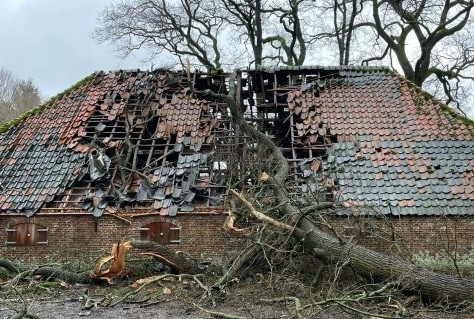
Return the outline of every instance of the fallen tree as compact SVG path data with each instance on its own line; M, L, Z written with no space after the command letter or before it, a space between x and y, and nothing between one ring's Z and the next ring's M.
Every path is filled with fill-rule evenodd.
M204 266L200 265L198 261L189 255L184 252L180 251L175 251L165 246L155 242L139 240L131 240L130 245L134 248L139 249L146 252L141 253L141 255L146 255L151 256L160 262L170 267L179 273L183 273L192 275L204 273L206 269Z
M448 301L452 302L469 301L474 301L474 280L433 272L405 261L397 257L380 253L350 242L345 242L334 236L329 235L316 226L317 222L307 217L303 216L295 226L282 223L265 215L258 211L238 192L231 190L231 194L238 198L248 209L251 215L270 224L275 227L287 231L304 243L310 253L316 257L332 263L340 262L348 264L358 275L382 282L393 281L397 283L399 288L419 293L424 298L433 301Z
M27 277L40 276L46 279L54 279L77 283L112 283L114 279L125 274L126 270L126 252L133 247L139 255L150 256L179 273L183 273L192 275L205 273L206 268L202 266L194 259L185 253L178 251L173 251L167 247L154 242L139 240L133 240L126 242L120 242L113 245L110 255L102 257L97 263L92 272L74 272L57 267L47 266L36 266L21 264L16 264L5 258L0 258L0 267L17 274L14 279L0 287L4 289L10 288L23 279Z
M379 253L353 243L342 241L329 224L318 219L322 211L336 203L321 203L311 204L301 207L289 196L290 192L285 188L289 171L288 162L280 149L268 135L258 130L247 122L240 110L235 94L235 88L236 78L239 73L235 72L229 81L229 90L227 94L217 94L209 90L197 92L225 102L231 111L232 119L247 136L262 149L267 151L272 163L268 173L264 172L259 179L272 189L275 201L272 211L277 217L289 216L292 223L285 223L260 212L241 194L234 190L229 192L241 201L253 217L277 229L285 231L304 243L310 253L320 259L329 262L337 262L346 263L359 275L372 280L383 281L394 281L399 283L400 288L408 289L417 293L423 298L429 300L457 302L462 301L474 301L474 280L468 279L432 272L395 257ZM254 257L260 251L258 247L251 246L235 260L228 272L215 285L221 287L238 272L239 267ZM319 224L325 224L329 233L320 229ZM272 236L263 236L263 238L272 238Z
M0 267L17 274L15 278L9 282L1 286L0 288L6 289L16 284L18 281L27 277L38 276L45 278L52 278L65 281L79 283L91 283L94 281L94 277L90 273L86 272L73 272L55 267L47 266L35 266L22 264L18 264L14 263L7 259L0 257Z

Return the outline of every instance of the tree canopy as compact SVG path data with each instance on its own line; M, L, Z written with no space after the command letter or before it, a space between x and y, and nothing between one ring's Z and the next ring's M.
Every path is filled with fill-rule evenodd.
M188 64L203 66L211 70L252 67L259 65L274 66L281 65L326 64L348 64L388 65L402 73L405 77L446 103L464 113L470 111L469 105L473 102L472 88L474 77L474 57L470 37L474 24L471 14L473 0L398 1L392 0L326 0L322 1L298 0L251 1L247 0L124 0L114 2L103 9L99 16L97 25L92 35L97 41L110 43L123 57L136 50L147 49L151 59L165 51L175 56L174 63L184 67Z

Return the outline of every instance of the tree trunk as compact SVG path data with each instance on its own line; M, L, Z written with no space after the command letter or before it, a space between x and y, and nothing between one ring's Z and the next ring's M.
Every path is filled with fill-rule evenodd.
M200 267L197 261L183 252L173 250L167 247L151 241L133 240L129 242L133 248L145 251L138 254L151 256L180 273L195 275L205 272L205 267ZM0 267L8 270L14 273L20 273L27 272L26 276L40 275L44 278L52 278L75 283L104 283L107 278L111 279L115 276L120 276L121 272L116 274L114 273L109 276L105 275L103 277L94 275L92 272L72 272L58 268L52 267L38 267L21 264L15 264L8 260L0 256Z
M52 267L40 267L33 271L31 275L41 275L44 279L52 278L75 283L104 283L104 281L100 279L93 278L89 272L84 272L78 273Z
M303 216L295 226L282 223L256 210L251 203L246 200L244 196L232 190L229 192L244 204L252 216L272 226L288 232L305 243L313 255L319 258L344 262L349 261L355 272L367 278L379 281L394 281L399 282L402 288L415 290L419 292L422 298L435 301L474 301L474 280L461 278L430 271L404 261L396 257L383 254L352 243L345 243L335 236L330 235L320 230L308 217ZM235 97L235 80L237 74L233 74L229 81L229 95L218 94L206 91L210 96L225 101L230 109L233 122L251 137L255 138L260 147L265 147L275 162L272 177L265 173L261 174L261 180L267 183L272 187L281 215L299 216L301 212L320 211L326 207L310 207L302 208L296 207L283 186L288 176L288 162L279 148L268 136L257 130L246 121L239 109Z
M401 288L418 291L423 299L434 301L445 301L456 302L463 301L474 301L474 280L451 276L430 271L409 263L398 258L373 251L362 246L351 243L342 243L336 238L327 234L316 227L312 221L305 217L301 219L299 223L295 229L294 234L299 240L304 240L305 244L309 247L315 256L343 262L349 260L351 265L355 272L367 278L382 281L396 281L400 283Z
M18 273L29 272L27 275L30 276L39 275L45 278L53 278L70 282L79 283L92 283L94 280L89 272L83 272L79 273L71 272L66 270L50 267L36 267L19 264L14 264L10 261L6 259L0 257L0 267L4 268L12 272Z
M164 264L169 266L174 269L180 273L193 274L197 274L205 272L205 268L200 266L197 261L185 253L179 251L175 251L165 246L155 242L149 241L137 240L129 241L133 248L147 251L141 255L148 255L153 257Z

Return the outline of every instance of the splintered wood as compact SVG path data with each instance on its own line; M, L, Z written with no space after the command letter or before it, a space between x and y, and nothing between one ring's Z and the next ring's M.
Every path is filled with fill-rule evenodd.
M128 241L126 242L119 242L113 245L111 255L103 257L99 260L94 270L93 274L95 278L103 279L111 283L113 279L124 274L125 266L125 257L126 253L132 246ZM110 262L108 268L104 269L104 265Z

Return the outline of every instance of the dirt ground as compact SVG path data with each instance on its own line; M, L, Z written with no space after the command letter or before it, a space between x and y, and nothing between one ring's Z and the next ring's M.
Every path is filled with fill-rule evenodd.
M240 285L227 294L224 298L217 298L212 302L207 301L197 305L200 301L201 291L187 284L173 284L156 285L127 301L111 305L133 289L128 285L123 285L111 287L76 285L69 285L65 287L40 289L29 287L20 295L11 291L5 292L0 290L0 319L8 319L16 313L15 309L20 310L22 304L21 297L27 306L28 312L42 319L85 318L123 319L168 318L212 318L211 314L199 309L199 306L213 312L219 312L249 318L297 318L293 304L287 303L268 304L259 300L266 297L271 298L284 292L271 292L265 293L266 288L255 283ZM445 312L442 308L411 309L409 316L401 317L394 314L392 318L428 319L455 318L474 318L474 314L466 310ZM357 318L378 319L382 317L370 315L356 314L350 314L334 307L318 311L313 311L308 318L335 319L346 319ZM90 298L90 307L85 307L87 298Z
M213 318L210 312L227 314L244 318L297 318L294 305L290 302L270 303L263 300L287 296L297 296L304 305L311 301L320 300L319 290L310 291L299 282L290 280L278 282L275 278L271 281L257 276L252 279L248 278L231 283L223 294L213 290L210 297L204 295L204 290L193 280L179 280L172 278L153 283L139 289L131 279L109 285L86 285L52 281L28 280L21 283L14 289L0 289L0 319L6 319L16 315L26 304L28 312L41 319L86 318L123 319L168 318ZM411 303L405 315L395 312L397 303L393 300L407 306L411 297L395 292L393 299L387 298L363 304L355 303L350 305L368 313L352 313L347 309L342 309L334 303L329 306L315 306L306 308L304 312L305 318L324 319L346 319L359 318L370 319L391 318L430 319L452 319L457 318L474 319L474 309L470 304L459 307L443 305L427 306L418 301ZM339 292L339 296L343 296L344 292ZM211 283L216 281L208 279Z
M27 306L28 312L37 316L42 319L85 318L101 318L108 319L127 318L134 319L157 318L208 318L212 316L198 307L201 292L195 287L180 287L154 286L140 296L135 296L131 301L124 301L116 305L111 305L132 289L124 285L112 287L102 287L78 285L72 285L67 287L56 288L52 291L42 291L37 289L21 295ZM226 300L216 300L216 306L209 302L202 303L200 306L214 312L225 312L231 314L254 318L291 318L291 312L285 306L280 304L272 305L249 301L248 296L244 298L235 295ZM19 296L10 291L9 293L1 293L0 306L0 319L6 319L15 314L15 308L20 310L23 303ZM90 307L85 308L87 296L91 298Z

